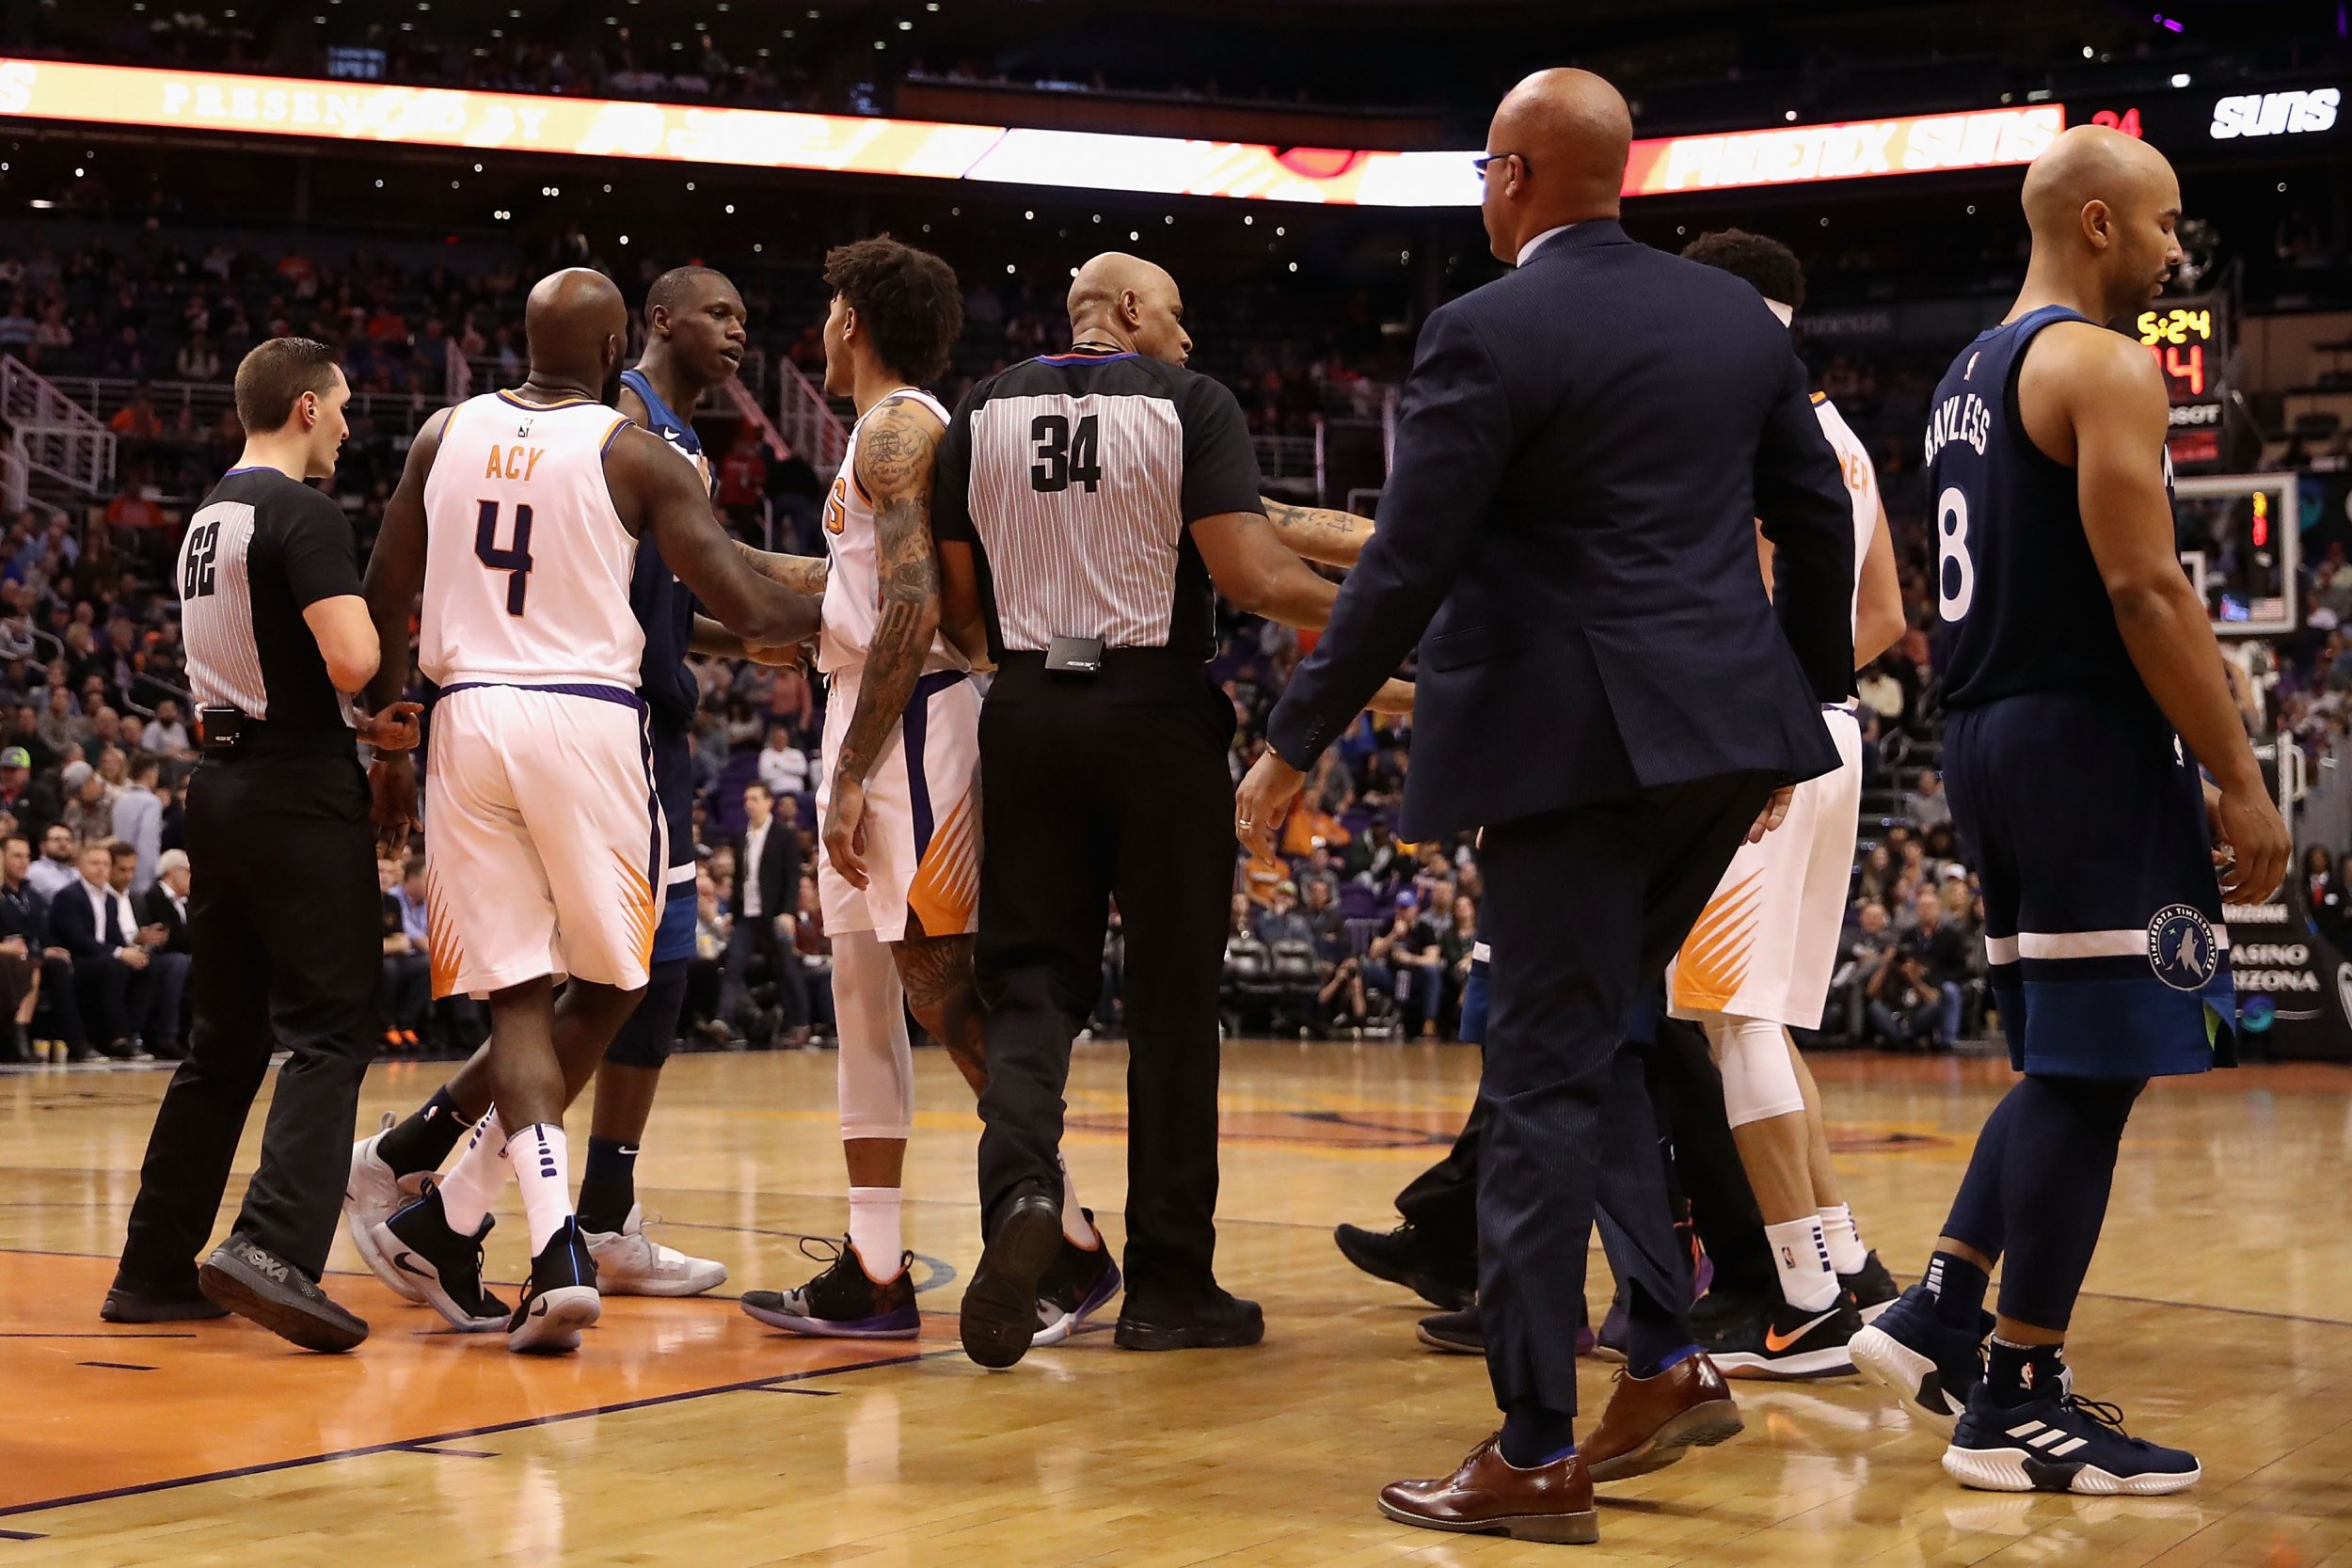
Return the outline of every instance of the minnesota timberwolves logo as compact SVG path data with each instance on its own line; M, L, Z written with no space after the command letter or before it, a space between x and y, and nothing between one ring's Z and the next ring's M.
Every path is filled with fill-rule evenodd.
M2218 974L2219 947L2210 922L2196 908L2173 904L2156 912L2148 928L2150 964L2157 977L2171 989L2190 992L2201 991Z

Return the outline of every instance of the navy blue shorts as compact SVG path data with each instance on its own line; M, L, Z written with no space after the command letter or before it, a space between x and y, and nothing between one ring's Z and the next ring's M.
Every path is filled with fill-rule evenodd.
M667 897L657 930L651 958L654 965L694 957L697 912L693 869L696 865L692 820L692 757L691 737L656 711L651 721L653 769L656 790L664 816L669 844Z
M2137 692L2058 690L2020 695L1951 713L1944 736L1945 777L1957 831L1982 883L1989 976L2016 1068L2044 1074L2116 1078L2188 1074L2234 1064L2235 999L2198 764L2148 698Z

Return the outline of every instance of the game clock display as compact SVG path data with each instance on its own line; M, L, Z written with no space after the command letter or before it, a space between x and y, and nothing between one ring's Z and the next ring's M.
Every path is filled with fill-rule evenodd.
M2166 377L2172 404L2178 404L2219 397L2223 371L2229 356L2226 305L2219 294L2186 299L2140 312L2134 325L2137 340L2149 348Z

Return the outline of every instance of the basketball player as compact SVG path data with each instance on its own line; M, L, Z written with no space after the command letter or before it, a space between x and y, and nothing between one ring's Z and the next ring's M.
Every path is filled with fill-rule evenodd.
M721 625L693 613L692 601L650 539L640 539L630 588L630 603L646 636L640 689L646 703L656 781L669 844L666 898L646 993L596 1068L595 1108L578 1212L603 1294L691 1295L714 1289L727 1278L724 1265L659 1244L645 1234L632 1174L662 1067L676 1037L694 929L691 725L700 694L687 651L743 657L748 650ZM701 400L735 375L743 349L746 315L739 293L722 273L691 265L662 274L648 291L644 309L646 346L638 366L622 372L618 412L657 435L692 464L707 491L711 476L691 420ZM414 1198L491 1102L485 1047L410 1117L355 1144L344 1202L348 1230L362 1258L388 1287L414 1301L424 1300L413 1277L393 1267L374 1243L374 1227ZM803 590L822 591L819 575Z
M755 1320L797 1333L850 1338L914 1338L920 1326L901 1224L903 1158L913 1113L913 1074L903 1015L909 1006L977 1092L987 1079L972 969L978 865L977 691L971 677L972 653L985 653L977 626L961 647L942 631L938 578L930 526L934 451L948 412L918 387L941 375L961 325L961 291L952 271L937 257L882 236L832 250L823 275L834 292L824 331L827 393L852 399L858 418L823 514L830 557L818 663L830 680L818 803L826 826L818 879L826 931L834 940L839 1096L850 1191L850 1233L824 1271L795 1291L747 1292L741 1307ZM1057 1343L1118 1290L1118 1270L1065 1179L1063 1258L1041 1286L1039 1342Z
M1861 735L1851 703L1824 709L1823 719L1842 759L1838 771L1798 784L1782 828L1740 847L1668 973L1671 1016L1701 1023L1721 1071L1725 1115L1765 1224L1780 1291L1706 1332L1701 1346L1726 1375L1797 1378L1851 1373L1847 1343L1897 1294L1891 1276L1862 1244L1832 1168L1818 1093L1788 1029L1819 1029L1836 957L1854 857L1861 783ZM1855 535L1854 661L1867 666L1900 636L1904 623L1893 547L1869 454L1824 393L1814 392L1812 404L1850 487ZM1785 325L1804 300L1804 277L1795 254L1778 242L1734 229L1703 236L1682 253L1751 282ZM1771 546L1758 536L1766 584L1772 581Z
M1925 445L1936 503L1946 771L1957 829L1982 879L1991 982L2020 1078L1987 1119L1925 1277L1851 1343L1854 1362L1931 1417L1959 1418L1943 1466L1964 1485L1995 1490L2151 1495L2183 1491L2201 1476L2194 1455L2125 1435L2114 1407L2076 1399L2061 1347L2103 1222L2126 1116L2149 1076L2196 1073L2233 1063L2234 1002L2221 904L2265 899L2280 879L2290 847L2232 700L2206 612L2179 566L2169 491L2167 388L2145 350L2100 324L2141 310L2180 261L2178 181L2161 153L2104 126L2065 131L2027 170L2022 193L2033 244L2025 286L2006 320L1964 347L1936 389ZM2004 1265L1997 1315L1981 1369L1982 1303L1994 1261Z
M724 624L759 646L792 643L814 630L814 604L754 573L714 521L705 485L666 444L597 401L627 341L627 310L610 279L573 268L541 280L526 304L531 375L520 388L470 400L429 420L413 447L369 569L368 598L382 638L398 638L421 589L421 667L441 689L429 743L434 808L426 837L435 993L486 995L492 1022L485 1066L495 1105L449 1178L374 1229L376 1246L451 1321L467 1329L506 1328L511 1350L568 1351L600 1313L596 1264L572 1211L562 1115L569 1085L592 1069L645 990L663 898L664 832L644 752L644 700L637 692L646 637L628 597L642 534ZM480 1285L481 1242L508 1168L520 1182L533 1259L524 1294L510 1316ZM405 834L414 816L414 770L380 761L374 770L379 823L386 835ZM403 663L389 660L374 683L383 701L406 683ZM570 977L560 1006L552 986Z

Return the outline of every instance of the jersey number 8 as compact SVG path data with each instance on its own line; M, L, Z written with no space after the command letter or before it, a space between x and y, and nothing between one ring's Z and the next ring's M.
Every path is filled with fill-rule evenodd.
M1966 615L1973 602L1976 578L1968 542L1968 509L1966 496L1957 485L1944 489L1937 502L1938 602L1940 618L1946 622L1957 622Z
M529 577L533 562L530 550L532 514L529 503L516 506L511 546L501 547L497 543L501 508L495 500L481 500L479 506L475 546L478 559L490 570L509 572L505 609L510 617L523 615Z

